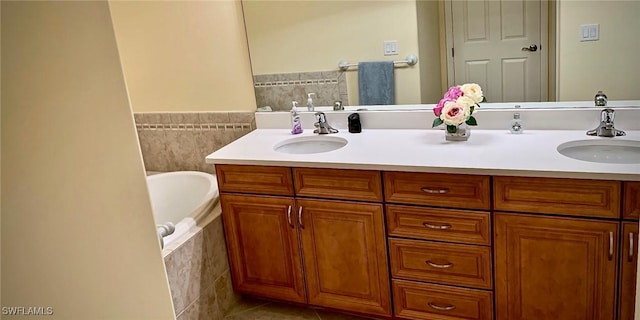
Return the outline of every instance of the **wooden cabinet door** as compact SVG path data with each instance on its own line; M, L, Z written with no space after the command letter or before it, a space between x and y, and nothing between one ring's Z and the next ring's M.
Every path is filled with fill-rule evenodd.
M618 222L594 221L580 219L532 216L514 214L496 213L495 218L495 269L496 319L501 320L536 319L573 320L609 320L615 318L616 273L618 228Z
M375 315L391 316L390 285L384 225L383 208L381 204L375 204L322 200L297 200L301 234L309 303L314 305Z
M293 210L294 202L292 198L234 195L222 194L221 198L223 219L234 287L235 291L266 297L302 303L306 302L297 227L289 217L294 218Z
M638 244L638 222L624 222L622 226L622 231L621 270L620 292L619 299L619 320L634 320L636 289L636 283Z

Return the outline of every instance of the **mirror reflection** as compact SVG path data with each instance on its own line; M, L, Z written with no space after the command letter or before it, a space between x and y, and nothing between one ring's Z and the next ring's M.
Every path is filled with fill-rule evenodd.
M503 1L459 0L423 1L274 1L242 0L258 108L269 106L273 111L289 110L294 99L304 111L310 94L315 106L332 106L336 100L347 106L361 105L362 88L389 88L388 83L371 82L364 71L372 65L361 62L400 62L415 54L418 61L415 65L396 63L392 69L393 103L370 103L375 104L435 104L450 85L472 82L480 84L489 102L580 101L591 100L598 89L606 92L610 100L639 100L640 65L634 62L636 53L640 51L640 38L635 34L640 28L640 1L513 0ZM341 61L353 65L343 70L339 66Z

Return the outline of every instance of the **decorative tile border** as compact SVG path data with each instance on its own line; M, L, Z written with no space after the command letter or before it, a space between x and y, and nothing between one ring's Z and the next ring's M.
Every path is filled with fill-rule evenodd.
M214 166L204 162L206 156L250 132L256 128L254 112L207 112L195 113L133 113L146 171L157 171L161 172L190 170L214 173Z
M205 130L247 130L251 131L255 129L254 124L252 123L194 123L180 124L172 123L168 124L158 123L136 123L136 129L139 130L182 130L180 131L196 130L200 131Z
M279 81L271 82L273 81L259 82L255 82L253 86L257 88L260 87L271 87L294 86L318 85L335 85L339 84L338 79L310 79L308 80L299 80L283 81Z

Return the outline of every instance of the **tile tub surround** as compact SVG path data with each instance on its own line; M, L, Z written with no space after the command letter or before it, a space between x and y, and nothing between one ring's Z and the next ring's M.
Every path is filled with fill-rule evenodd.
M201 230L194 234L182 244L166 255L164 259L173 302L178 320L197 319L205 319L218 320L229 314L233 307L238 303L240 296L233 292L221 216L218 216Z
M202 113L134 113L134 117L144 161L146 171L160 171L164 172L189 170L215 173L213 166L207 165L204 161L205 156L243 136L256 128L254 112L206 112Z
M258 107L270 106L273 111L289 111L292 106L292 101L298 101L300 109L306 110L307 96L308 93L316 93L313 97L314 105L319 106L333 106L334 101L341 100L345 106L348 104L348 97L346 79L345 73L341 71L325 71L321 72L311 72L276 74L263 74L254 76L254 86L256 98L256 102Z

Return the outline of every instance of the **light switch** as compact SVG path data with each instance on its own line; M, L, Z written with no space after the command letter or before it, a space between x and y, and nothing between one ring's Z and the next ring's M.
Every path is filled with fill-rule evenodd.
M595 41L599 40L599 24L584 24L580 25L580 41Z
M386 40L388 41L384 41L384 55L398 55L398 42L395 40Z

